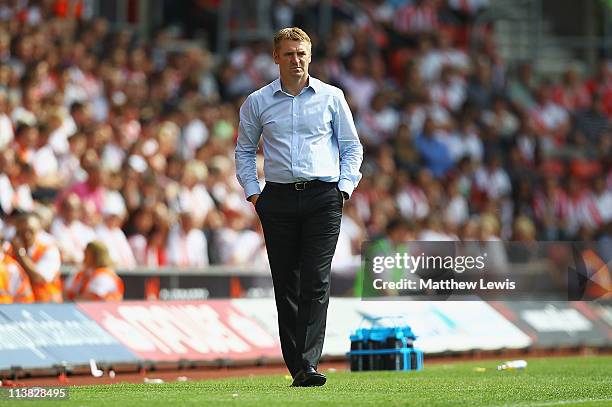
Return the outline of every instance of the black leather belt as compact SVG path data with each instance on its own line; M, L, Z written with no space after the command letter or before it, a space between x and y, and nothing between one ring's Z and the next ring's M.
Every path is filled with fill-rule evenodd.
M292 190L300 191L312 188L320 187L325 186L332 186L337 184L334 182L326 182L319 180L311 180L309 181L304 181L293 183L286 183L266 182L266 186L270 186L274 188L280 188Z

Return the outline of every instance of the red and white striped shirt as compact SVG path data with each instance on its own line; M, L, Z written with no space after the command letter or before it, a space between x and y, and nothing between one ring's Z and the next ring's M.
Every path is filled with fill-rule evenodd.
M428 198L422 188L416 185L409 185L396 195L396 202L402 216L409 219L423 219L429 215L430 210Z
M421 5L411 4L402 7L398 9L395 17L394 26L396 30L402 33L430 32L435 30L439 27L438 14L438 10L426 0Z
M597 229L602 223L601 216L594 197L592 193L588 191L581 191L572 196L569 197L569 203L568 220L566 230L570 235L576 233L580 227L585 227L591 229Z
M569 199L566 193L560 188L556 188L551 196L539 191L535 192L533 203L535 218L543 222L547 218L553 218L562 221L567 220L570 208L569 207Z

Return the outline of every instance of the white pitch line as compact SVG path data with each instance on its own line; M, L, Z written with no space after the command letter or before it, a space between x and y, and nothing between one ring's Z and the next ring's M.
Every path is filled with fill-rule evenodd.
M522 407L539 407L554 406L572 404L592 403L607 402L612 402L612 399L609 398L605 399L585 399L565 400L561 400L545 402L538 402L526 404L520 403L522 404L507 404L499 407L519 406Z

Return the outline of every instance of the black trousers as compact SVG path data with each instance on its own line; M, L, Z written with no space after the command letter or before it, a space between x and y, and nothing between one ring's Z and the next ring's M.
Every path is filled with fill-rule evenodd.
M325 333L327 311L329 300L331 265L336 246L340 228L343 202L343 198L336 183L327 183L319 181L309 181L303 190L296 190L295 184L275 184L268 182L257 201L256 209L262 224L272 275L277 309L280 338L283 357L292 376L308 364L316 368L321 355Z

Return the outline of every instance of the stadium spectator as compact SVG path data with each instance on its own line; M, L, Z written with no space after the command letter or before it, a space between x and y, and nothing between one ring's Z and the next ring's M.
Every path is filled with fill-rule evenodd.
M377 146L387 141L395 134L399 121L399 116L397 111L391 107L387 95L382 93L377 93L372 98L370 106L361 113L359 121L355 124L362 135L362 142L366 145Z
M158 266L159 264L156 260L152 265L149 257L156 257L154 253L150 253L148 249L148 237L154 227L153 221L154 221L152 208L148 207L138 207L129 217L126 227L126 235L130 246L134 255L137 264L149 266Z
M167 208L163 204L159 203L152 207L144 206L136 209L131 215L126 226L128 241L136 259L138 265L150 267L157 267L167 265L167 259L166 244L168 232Z
M452 232L448 230L447 226L444 222L444 219L442 214L438 212L433 212L424 220L424 225L418 235L416 240L423 241L453 241L458 239Z
M26 211L32 210L34 206L30 185L26 182L28 178L26 172L28 169L26 165L22 165L17 161L15 151L11 149L7 149L0 152L0 212L9 215L15 210Z
M480 227L478 239L481 243L480 253L473 253L477 255L487 254L486 269L491 271L496 274L505 274L510 271L509 267L508 258L501 236L501 226L497 217L490 213L486 213L481 216L479 221Z
M421 59L420 66L420 73L426 81L433 82L438 80L442 71L445 67L449 67L459 75L464 76L469 72L470 61L465 51L459 48L453 47L451 43L452 41L451 35L448 30L443 30L433 37L436 44L430 48L424 54ZM430 45L429 40L422 40L427 42L426 48Z
M469 219L469 205L465 196L461 193L459 181L456 179L451 179L447 185L446 192L447 202L445 206L444 219L447 223L457 226L464 224Z
M533 74L533 67L528 63L523 63L518 68L518 74L513 78L509 82L507 90L508 96L514 105L519 109L529 109L534 106L536 102L535 97L535 91L536 91Z
M609 60L602 60L599 65L595 75L587 83L587 88L592 95L599 94L603 101L604 111L608 117L612 116L612 62Z
M247 265L258 266L264 266L268 264L263 233L259 227L255 231L253 226L254 218L248 218L243 214L239 212L230 210L226 212L227 226L222 228L218 232L218 247L220 256L220 260L222 264L243 266Z
M432 102L452 112L458 111L466 99L466 86L462 76L456 74L456 69L450 65L446 65L441 68L440 76L440 80L433 83L430 89L430 97Z
M370 74L366 56L357 54L351 57L348 68L348 72L338 80L340 84L347 92L348 96L356 105L359 112L365 111L370 105L372 99L376 92L376 85Z
M111 259L116 266L120 268L134 268L137 264L133 253L126 236L121 228L126 212L125 204L121 195L115 192L107 194L104 200L102 214L103 221L95 229L97 240L100 240L107 248Z
M204 183L208 174L208 170L204 163L194 160L190 160L185 164L185 168L181 180L179 190L173 205L176 211L186 211L190 213L195 228L201 228L210 210L214 207L214 203Z
M536 228L534 224L531 219L525 216L520 216L515 219L513 227L512 241L529 242L536 242Z
M170 228L168 236L167 244L168 264L181 267L202 267L209 264L207 239L202 230L196 228L192 213L186 207L181 207L179 215L179 222Z
M65 282L65 298L70 301L122 301L124 293L124 283L112 268L112 261L105 245L99 241L93 241L87 244L84 254L83 264L81 270L68 277Z
M61 185L61 180L59 177L59 168L58 161L52 147L49 143L50 132L47 124L38 124L38 139L32 157L32 166L36 179L36 189L40 200L52 198L55 195L56 191Z
M425 120L422 133L415 139L415 144L421 158L427 169L431 171L433 175L439 178L443 177L452 168L452 158L447 146L438 139L435 134L436 129L435 124L432 118L428 116Z
M495 95L492 100L490 110L486 105L481 117L482 122L488 126L490 126L495 133L499 134L500 138L507 140L511 139L517 133L520 124L519 120L513 112L509 108L504 98L498 95Z
M591 103L591 95L586 84L581 80L579 71L576 66L570 66L563 75L562 81L552 89L552 97L555 102L566 109L576 111L582 110L588 107Z
M98 217L102 212L104 208L104 198L106 190L104 186L104 173L98 160L98 155L94 150L89 150L83 154L82 163L82 167L87 175L85 180L74 184L58 196L58 203L62 201L63 197L72 193L76 194L80 198L83 205L94 210L95 213Z
M438 11L433 0L415 0L412 2L408 2L396 11L394 21L394 29L400 34L409 39L414 38L415 34L430 33L436 30L439 26L438 15Z
M484 195L490 200L497 200L509 196L512 190L512 186L508 174L502 166L501 159L497 156L491 156L486 163L480 166L476 171L474 175L475 182L475 186L479 193Z
M610 114L605 112L604 101L601 94L594 94L590 104L587 109L577 112L576 123L576 128L586 136L588 142L596 145L602 137L606 131L610 131L612 125L609 118Z
M552 99L551 88L550 84L546 83L540 86L536 94L536 103L529 111L530 118L534 124L536 133L547 140L553 146L564 142L570 127L569 116L566 110Z
M601 215L596 202L594 194L589 190L585 184L575 177L571 176L568 181L567 192L568 190L568 209L567 222L565 226L565 233L571 238L578 238L580 229L584 232L588 231L592 233L600 227L603 223Z
M566 191L561 188L556 178L549 176L545 180L543 189L535 192L533 206L536 219L538 223L538 228L541 232L543 240L552 240L565 239L564 230L568 218L569 208L569 202Z
M396 180L396 185L395 198L396 204L402 216L406 219L422 220L430 213L430 208L428 199L423 189L416 180L404 174L399 174Z
M497 91L495 88L492 75L491 66L487 63L481 60L480 60L475 63L475 71L470 79L467 87L466 96L471 103L481 111L489 108L492 104Z
M56 240L61 254L62 263L67 264L79 264L83 261L84 249L89 242L95 240L96 235L93 229L81 221L82 215L82 208L80 198L75 194L70 194L64 198L57 216L53 221L50 228L50 232Z

